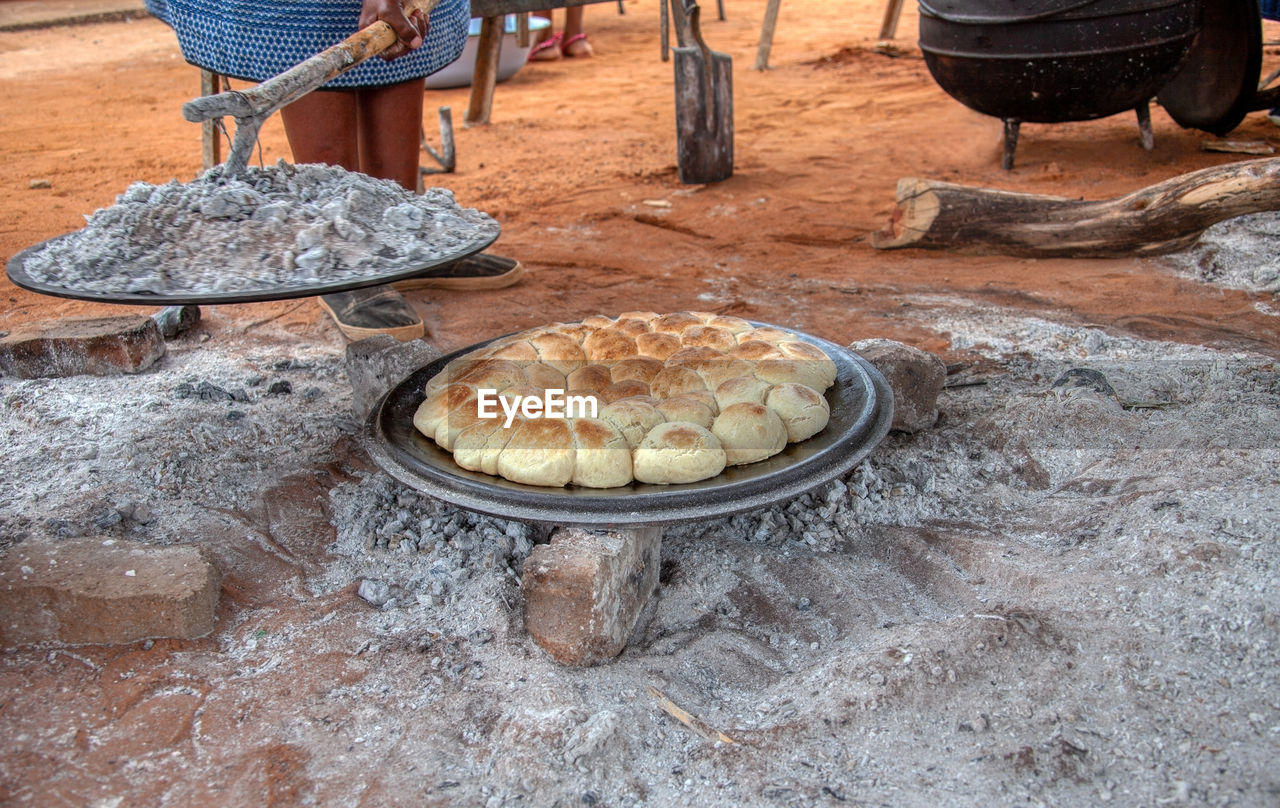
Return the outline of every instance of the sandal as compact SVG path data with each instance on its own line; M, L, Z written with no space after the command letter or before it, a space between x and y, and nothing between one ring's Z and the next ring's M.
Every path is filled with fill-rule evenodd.
M547 38L534 44L528 54L527 61L552 61L560 58L562 36L559 32Z
M440 266L429 269L418 275L393 283L394 287L401 290L411 290L427 288L454 290L485 290L505 288L517 282L524 273L523 266L515 259L480 253Z
M384 285L328 294L317 298L322 308L328 312L348 339L355 341L386 333L401 342L421 338L426 333L423 321L400 293L390 286Z
M593 50L587 39L587 33L580 33L564 40L560 47L561 54L568 58L585 58L593 55ZM570 53L571 46L580 42L583 46L579 53Z

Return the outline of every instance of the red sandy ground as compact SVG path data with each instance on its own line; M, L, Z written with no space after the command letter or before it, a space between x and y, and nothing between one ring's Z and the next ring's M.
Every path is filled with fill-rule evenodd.
M1249 350L1280 357L1280 321L1254 308L1261 296L1203 286L1178 278L1152 260L1027 260L918 251L876 252L866 238L891 216L897 179L911 176L1088 199L1112 197L1193 170L1243 158L1200 151L1205 134L1181 129L1154 107L1155 151L1142 151L1132 115L1053 126L1025 125L1014 171L999 168L1001 122L970 112L935 86L914 44L915 14L909 7L899 29L900 58L874 52L883 2L791 0L784 4L769 72L751 71L765 0L733 0L727 21L705 25L710 44L735 59L736 175L717 186L683 187L676 178L671 64L659 61L656 0L633 0L622 17L608 4L590 8L587 18L597 57L529 66L498 88L490 125L463 129L467 90L430 92L427 106L450 105L457 125L458 172L438 179L464 204L488 211L504 225L496 251L521 259L529 275L515 288L478 295L427 291L411 295L440 347L455 348L507 331L603 311L707 309L792 326L838 342L885 336L945 354L950 338L894 317L917 293L938 293L1134 336ZM149 20L0 34L0 258L80 226L83 215L108 204L133 181L188 180L200 170L200 129L180 118L179 105L199 92L198 73L181 60L171 31ZM190 743L192 716L199 716L204 755L222 767L192 773L181 794L205 804L289 803L297 796L307 752L287 745L238 749L237 730L258 704L297 698L289 689L206 700L208 684L184 679L172 654L216 649L211 641L83 651L87 665L64 656L5 678L3 691L48 687L48 702L31 714L5 713L10 726L92 726L71 734L79 765L58 775L60 760L26 752L7 766L28 784L56 777L47 795L77 802L87 794L107 795L125 758L154 762ZM319 601L280 596L287 565L261 552L228 576L222 618L252 607L284 626L348 608L349 591ZM211 328L246 337L258 323L275 318L295 334L342 346L336 330L312 300L206 309ZM284 506L263 506L262 523L287 526L300 564L319 553L314 533L331 529L311 505L325 496L322 481L310 476L285 485ZM122 308L42 297L0 281L0 328L64 315L121 313ZM357 681L371 671L368 662L316 658L314 676ZM1256 112L1232 136L1280 143L1280 130ZM154 804L167 786L132 776L131 804ZM289 156L277 119L263 131L266 161ZM32 179L49 179L50 189L29 189ZM379 802L376 783L364 797Z

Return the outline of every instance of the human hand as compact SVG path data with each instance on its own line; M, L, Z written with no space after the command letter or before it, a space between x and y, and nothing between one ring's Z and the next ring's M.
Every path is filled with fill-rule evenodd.
M403 0L363 0L358 26L361 30L380 20L391 26L398 40L381 54L383 59L391 60L403 55L421 46L429 29L429 23L426 16L419 10L414 10L408 17L404 13L402 5Z

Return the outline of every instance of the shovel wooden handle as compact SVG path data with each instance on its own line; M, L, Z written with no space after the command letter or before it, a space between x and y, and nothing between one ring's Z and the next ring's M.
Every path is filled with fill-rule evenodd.
M196 98L183 105L182 114L188 121L199 122L228 115L238 118L252 118L261 121L277 110L322 85L327 81L364 61L385 51L398 41L398 36L390 24L380 20L288 70L252 88ZM403 7L406 17L419 10L426 17L440 0L406 0Z
M700 26L700 7L695 0L685 0L685 13L694 44L701 52L703 75L704 104L706 124L708 131L714 131L717 117L716 100L716 94L714 86L714 68L712 52L703 37Z

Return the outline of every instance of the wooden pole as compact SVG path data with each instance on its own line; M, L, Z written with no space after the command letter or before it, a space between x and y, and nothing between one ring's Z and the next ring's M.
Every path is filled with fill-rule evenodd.
M1280 209L1280 157L1231 163L1185 174L1115 199L1087 201L982 188L910 178L898 181L897 207L887 228L871 236L871 245L879 250L909 247L1028 257L1126 257L1165 254L1187 249L1211 225L1237 216Z

